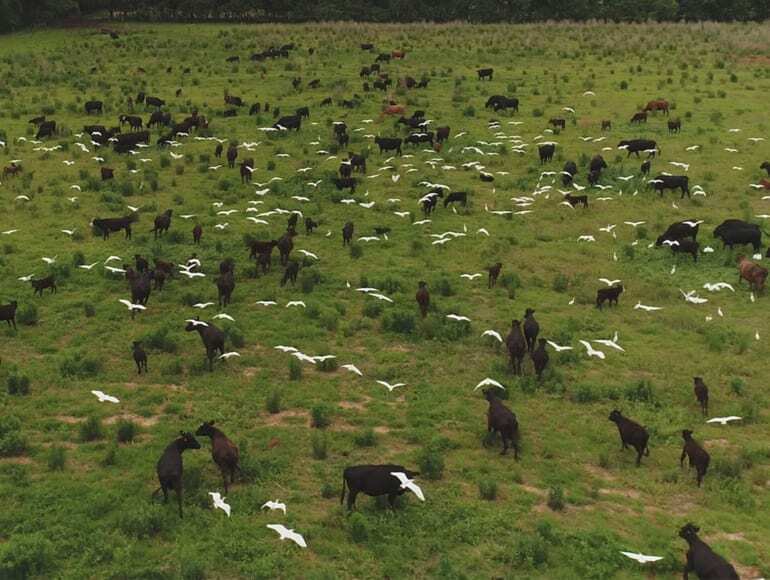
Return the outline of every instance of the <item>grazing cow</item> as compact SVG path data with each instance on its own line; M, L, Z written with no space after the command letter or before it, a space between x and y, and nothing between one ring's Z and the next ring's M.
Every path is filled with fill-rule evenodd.
M689 184L689 180L687 176L666 175L661 174L657 176L650 182L655 190L659 192L661 198L665 189L670 189L674 190L678 188L681 189L681 195L680 199L684 199L685 193L690 198Z
M226 306L230 305L232 292L233 292L235 287L234 268L232 261L224 261L220 266L220 276L216 279L216 283L218 292L218 303L220 307Z
M131 133L118 135L114 143L113 148L116 153L127 153L135 147L139 143L149 143L150 135L149 131L139 131Z
M359 45L362 50L370 51L374 49L374 45L371 43L363 43Z
M696 220L688 220L684 221L676 222L668 226L667 230L656 239L656 246L661 246L666 240L673 241L680 241L685 238L692 238L693 241L697 239L699 225Z
M648 102L642 111L648 112L663 111L667 115L669 115L669 103L665 100L659 99L661 100L653 100Z
M309 107L305 106L304 106L297 109L296 108L295 114L300 117L303 118L309 118L310 116Z
M202 232L202 228L201 224L196 224L193 229L192 231L193 237L193 241L194 245L199 245L201 240Z
M149 272L141 273L137 273L129 266L123 266L126 271L125 275L129 282L129 286L131 293L131 300L133 304L147 305L151 291L151 277ZM134 319L137 310L131 309L131 318Z
M6 321L9 327L13 326L14 330L17 329L15 320L16 312L18 304L17 301L12 301L8 304L4 305L0 305L0 321Z
M437 143L442 143L449 138L451 129L447 126L441 127L436 128L436 139Z
M308 88L314 89L319 88L321 83L320 79L314 79L307 84Z
M541 164L552 161L555 150L555 144L551 143L547 144L539 145L538 149L539 157Z
M491 68L485 68L483 69L478 69L477 72L479 81L480 80L484 80L484 79L492 81L493 77L493 69Z
M444 199L443 203L445 208L451 203L458 202L464 207L468 206L467 205L467 192L450 192Z
M114 178L114 170L113 168L101 167L100 170L101 177L102 181L110 180Z
M422 133L412 133L405 139L405 143L407 143L415 146L422 143L429 143L432 147L434 143L434 133L430 131Z
M234 484L235 474L236 470L241 471L239 464L239 452L238 448L221 430L214 426L214 420L202 423L194 435L210 437L212 445L212 458L221 471L225 493L228 493L228 473L230 477L230 484Z
M87 101L85 104L85 110L86 114L90 115L91 113L102 114L103 108L103 103L100 101Z
M648 159L643 162L640 168L640 170L641 174L646 176L649 175L651 168L651 161Z
M226 62L231 63L238 62L240 61L240 57L236 55L235 56L231 56L226 58Z
M617 410L613 410L609 416L609 420L617 424L622 444L622 449L627 449L630 444L636 450L637 454L636 465L640 466L642 455L649 456L649 447L648 445L649 435L646 429L637 423L625 417Z
M359 75L361 78L370 76L372 71L371 70L368 66L365 66L360 69Z
M333 178L332 180L337 190L349 189L351 193L354 193L357 183L357 179L350 177L342 177L338 178Z
M704 416L708 415L709 389L703 381L701 377L694 377L694 393Z
M534 367L538 380L542 380L542 374L546 367L549 361L549 356L546 349L546 339L540 338L538 341L538 346L531 354Z
M54 276L50 275L44 278L36 280L30 280L31 284L34 290L33 295L37 294L42 297L44 289L48 288L52 291L49 293L57 293L57 288Z
M143 122L140 116L124 115L120 115L119 120L120 125L122 128L125 124L129 125L130 130L141 130L143 127Z
M589 183L589 185L594 186L599 182L601 176L601 172L598 170L593 170L588 173L587 179Z
M98 137L102 135L108 131L104 125L91 124L83 126L83 131L92 137Z
M342 229L343 247L346 246L351 245L352 238L354 233L354 226L353 222L348 221L350 222L346 222Z
M633 116L630 121L631 124L638 123L636 124L642 123L646 123L647 121L647 113L645 112L638 112L633 115Z
M132 352L133 358L137 367L138 374L142 374L142 369L146 374L148 371L148 363L147 356L146 352L142 348L141 342L137 341L132 343Z
M767 269L752 262L742 255L737 257L739 273L738 283L745 279L749 284L750 289L760 291L764 290L764 286L768 275L768 271Z
M573 208L579 205L583 205L584 208L588 208L588 196L586 195L574 196L568 193L563 197Z
M507 336L505 341L510 360L510 364L515 375L521 375L522 371L522 361L527 350L526 340L521 329L521 324L519 320L513 320L511 330Z
M225 337L224 333L210 322L206 323L206 326L192 322L188 322L185 328L186 332L196 331L198 332L204 344L205 349L210 371L213 371L213 361L218 350L221 356L225 351L224 345ZM200 321L197 316L195 321Z
M139 254L135 254L135 260L136 270L141 273L149 270L149 264L147 260Z
M37 133L35 138L39 140L44 137L53 137L56 133L56 121L45 121L39 125Z
M386 53L381 53L376 57L375 62L389 62L391 58L391 55Z
M299 263L295 261L289 261L287 265L283 276L280 282L280 286L283 287L289 280L291 283L293 287L296 282L297 277L299 268Z
M564 187L568 186L573 182L574 177L578 172L577 164L573 161L569 161L565 163L562 172L562 183Z
M171 114L167 112L154 111L151 115L149 120L147 124L148 127L161 126L169 126L171 123Z
M312 234L314 230L318 227L318 223L313 220L312 218L306 216L305 220L305 224L306 234Z
M426 318L430 302L430 295L427 286L426 282L420 281L418 284L418 289L415 298L418 304L422 318Z
M162 491L164 496L164 503L168 502L168 491L172 489L176 492L180 518L183 518L182 505L183 479L183 470L182 453L188 449L200 449L200 444L191 433L180 431L180 436L167 446L159 460L156 467L157 475L159 480L160 486L153 494L153 498L157 495L159 491Z
M242 183L250 183L251 179L254 168L254 158L247 158L242 161L239 167L239 170Z
M297 233L293 230L289 230L277 241L277 245L280 255L280 263L285 266L288 262L290 254L293 249L293 238Z
M321 101L320 106L323 107L332 105L332 97L327 97ZM368 87L367 83L363 83L365 87ZM364 88L365 92L369 88Z
M756 226L752 224L747 224L749 227L736 224L725 227L719 227L719 233L715 228L714 236L723 241L723 247L730 247L731 250L734 245L740 245L751 244L753 248L754 252L759 252L761 244L761 237L762 231Z
M437 204L439 198L443 198L443 190L437 188L432 190L426 195L422 199L422 205L421 205L424 215L427 216L434 211Z
M519 100L515 97L508 97L501 95L493 95L486 100L485 108L491 108L496 112L502 110L511 109L515 112L519 112Z
M348 492L347 503L348 512L353 510L358 493L363 493L372 497L387 495L390 506L394 510L396 497L404 494L406 489L401 487L401 483L392 473L401 472L411 479L420 475L419 472L409 470L400 465L390 464L383 465L358 465L345 468L343 472L343 483L340 504L345 502L346 488Z
M539 325L534 316L534 310L530 308L526 308L525 314L523 328L528 351L532 352L535 346L535 342L539 333Z
M155 239L157 239L159 235L166 233L170 227L171 223L172 209L167 209L166 211L159 215L155 217L154 223L154 227L151 231L154 235Z
M274 125L275 128L280 129L288 130L293 129L297 131L301 128L301 122L302 118L298 115L290 115L281 117Z
M29 124L32 124L38 126L47 121L45 116L39 116L33 118L28 121Z
M238 153L237 147L234 145L230 145L227 150L226 157L228 164L228 168L235 168L235 160L237 159Z
M566 129L566 123L565 119L561 118L550 118L549 123L555 128Z
M379 147L380 153L387 151L396 151L398 155L402 154L401 146L403 142L401 138L389 138L375 137L374 142Z
M352 166L349 160L343 160L340 164L338 171L341 178L347 178L351 177L352 173Z
M684 253L692 255L694 262L697 262L698 255L699 249L699 243L696 241L687 239L683 239L671 244L671 248L673 253Z
M253 240L247 244L250 250L249 259L253 258L256 259L258 255L267 254L268 258L270 258L274 247L278 245L278 240L264 241L259 241Z
M611 130L612 128L612 122L609 120L602 120L601 123L601 129L602 131L607 130Z
M366 174L366 158L362 155L355 154L348 151L349 160L348 160L351 166L354 171Z
M228 118L236 117L237 115L237 110L235 109L229 109L224 111L223 116L223 117Z
M682 436L684 440L684 445L680 460L680 467L682 467L686 455L689 460L689 467L696 467L697 477L697 484L699 488L703 478L707 471L710 460L710 456L692 437L693 432L690 430L682 430Z
M506 455L509 445L509 440L514 450L514 457L517 461L519 457L519 427L516 416L496 395L492 388L488 388L483 390L484 395L489 404L487 415L487 425L488 435L484 443L485 444L499 432L503 443L503 449L500 455Z
M608 288L602 288L597 291L596 302L596 307L601 309L604 302L608 301L610 307L614 303L617 307L619 296L624 290L623 284Z
M739 576L732 565L714 551L696 535L700 529L692 523L687 523L679 532L679 536L687 542L689 547L686 556L686 563L683 575L683 580L688 580L688 572L693 572L702 580L740 580Z
M495 287L498 278L501 271L502 266L502 262L498 262L493 265L485 269L488 271L488 289Z
M159 98L152 96L146 96L144 101L146 106L152 106L158 108L165 106L165 101Z
M601 155L595 155L591 160L589 164L589 171L595 171L600 172L608 167L605 161Z
M765 169L768 174L769 177L770 175L770 161L765 161L760 165L760 169Z
M637 139L631 140L623 140L619 142L618 147L620 149L626 149L629 157L632 153L639 157L639 153L649 151L648 157L654 157L656 151L659 151L656 141L653 140Z
M22 169L21 165L18 165L12 162L11 165L4 168L3 171L3 177L4 179L8 177L14 177L21 173Z
M681 121L678 117L677 119L667 121L668 130L669 134L677 133L681 133Z
M149 271L150 278L154 281L154 289L160 291L162 290L168 275L164 270L155 269Z
M412 129L416 129L424 125L424 121L421 119L412 117L408 118L401 116L397 121L398 124L402 124Z

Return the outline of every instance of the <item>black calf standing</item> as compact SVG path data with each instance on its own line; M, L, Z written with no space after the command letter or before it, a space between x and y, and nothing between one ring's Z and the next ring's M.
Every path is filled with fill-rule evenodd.
M54 276L51 275L44 278L37 280L31 280L31 284L34 290L33 295L37 294L42 297L43 290L50 287L51 293L57 293L57 288Z
M489 404L487 416L488 422L488 432L492 437L499 432L503 442L503 448L501 455L506 454L509 446L508 444L509 440L514 450L514 458L519 459L519 427L515 414L506 407L502 402L494 393L491 387L483 391L485 397Z
M708 388L703 381L701 377L694 377L694 392L696 397L701 407L702 413L705 417L708 413L709 392Z
M12 325L15 331L17 329L16 325L15 316L17 308L17 301L11 301L9 304L0 306L0 321L5 320L10 328Z
M133 358L136 364L137 368L138 374L141 374L143 369L146 374L148 370L147 354L142 347L141 342L136 341L132 343L132 348Z
M422 318L426 318L430 302L430 295L427 286L426 282L422 281L418 281L418 289L415 298L418 304Z
M496 284L498 278L503 264L499 262L485 269L488 271L488 288L493 288Z
M679 532L679 536L687 541L689 548L686 555L686 564L683 574L683 580L688 580L689 572L693 572L702 580L739 580L739 577L733 566L722 557L714 552L710 547L697 536L700 528L689 522Z
M507 336L505 341L510 359L510 363L515 375L521 375L522 371L522 361L527 350L526 341L521 329L521 324L519 320L513 320L511 330Z
M534 350L536 340L539 333L539 325L533 316L535 311L531 308L527 308L525 314L523 327L528 351L531 352Z
M682 436L684 440L684 445L680 459L680 467L682 467L686 455L689 460L689 467L696 467L697 477L697 484L700 488L702 480L706 473L710 462L710 456L692 437L693 432L690 430L682 430Z
M608 300L610 307L614 303L617 307L619 295L624 291L624 287L621 285L608 288L602 288L597 291L596 303L596 307L601 308L604 302Z
M538 341L538 346L531 354L534 367L538 380L542 379L542 374L549 362L549 356L546 349L546 339L540 338Z
M204 344L206 350L206 354L209 364L210 371L213 371L213 360L218 350L221 355L225 353L224 344L225 338L223 332L211 323L200 324L199 320L196 316L196 322L188 322L185 328L186 332L196 331L198 332Z
M167 446L157 464L156 469L160 486L153 494L154 498L161 490L164 496L164 503L168 502L168 491L172 489L176 492L178 502L180 519L183 517L182 508L182 482L183 470L182 453L188 449L200 449L201 446L191 433L180 431L180 436Z
M642 455L649 456L649 449L648 445L649 435L645 428L637 423L623 416L619 410L613 410L609 416L609 420L615 422L618 428L622 445L622 449L627 449L630 444L637 452L636 466L640 466Z
M218 303L220 307L229 305L231 300L231 295L235 288L234 267L232 260L225 260L220 265L220 276L217 278L216 283L218 291Z
M354 226L353 222L347 222L343 227L342 231L343 243L343 247L351 244L352 239L354 231Z
M293 287L296 282L297 277L299 268L299 263L295 261L289 261L287 265L283 276L281 280L280 285L282 288L289 280L291 283Z

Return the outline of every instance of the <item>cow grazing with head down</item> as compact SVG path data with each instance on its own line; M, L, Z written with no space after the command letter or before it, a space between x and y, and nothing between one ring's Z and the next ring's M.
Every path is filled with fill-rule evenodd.
M631 124L635 124L646 123L647 121L647 113L645 112L636 112L632 117L630 121Z
M763 291L768 274L767 269L749 260L744 255L739 255L737 258L739 274L739 285L742 280L746 280L752 290Z
M649 449L648 445L649 435L645 428L632 420L625 417L617 410L613 410L609 416L609 420L615 423L618 428L622 445L622 450L627 449L630 444L637 452L636 466L640 466L642 455L649 456Z
M597 291L596 302L596 307L601 309L604 302L608 301L610 307L614 303L617 307L619 296L624 290L623 285L617 285L609 288L602 288Z
M155 239L167 232L169 230L171 223L172 209L167 209L166 211L159 215L155 217L154 223L154 227L151 231L154 235Z
M564 187L568 186L573 182L574 177L578 172L577 164L573 161L567 161L564 166L562 172L562 183Z
M672 190L681 189L681 199L684 199L686 194L688 198L690 197L689 184L689 178L686 176L666 175L662 174L649 181L655 190L659 192L661 198L665 189L670 189Z
M122 230L125 230L125 238L130 240L132 237L132 230L131 226L133 222L137 221L136 213L131 215L119 218L96 218L92 220L92 226L101 232L104 240L108 238L110 233Z
M538 151L540 162L542 164L549 162L553 159L554 154L555 150L555 144L551 143L547 143L539 146Z
M404 494L406 489L402 488L400 481L391 473L404 473L410 479L420 475L419 472L411 471L400 465L387 464L385 465L361 465L348 467L343 470L343 483L340 504L345 502L346 488L348 492L347 503L347 508L350 512L354 507L357 495L363 493L373 497L387 495L390 506L394 510L397 496Z
M503 443L503 449L500 455L506 455L509 445L509 440L514 450L514 457L517 461L519 457L519 425L515 414L503 404L503 403L496 395L492 387L483 390L484 395L489 404L487 415L487 425L488 435L484 443L485 444L499 432Z
M56 121L44 121L38 126L38 130L35 138L39 140L44 137L53 137L56 133Z
M692 523L688 523L680 529L679 534L688 544L688 550L686 556L686 563L683 575L683 580L688 580L689 572L694 572L701 580L740 580L739 576L732 565L714 551L698 537L699 528Z
M467 207L467 192L450 192L444 199L443 203L445 208L451 203L459 202L463 207Z
M35 280L30 281L32 286L34 290L33 295L37 294L42 297L44 289L48 288L51 292L50 293L52 294L57 292L57 287L54 275L49 275L47 277Z
M204 345L206 351L206 355L209 365L209 370L213 372L213 362L218 350L220 355L225 353L224 345L225 343L225 337L224 333L210 322L202 324L197 316L195 321L189 321L185 328L187 332L197 331Z
M665 232L658 237L655 244L657 246L661 246L666 241L680 241L685 238L691 238L692 240L696 240L699 228L699 224L697 220L686 220L684 221L676 222L668 226Z
M648 102L642 111L648 112L663 111L667 116L669 113L669 105L668 101L661 99L657 100L653 100Z
M401 146L403 142L401 138L391 138L375 137L374 142L379 147L380 153L387 151L395 151L398 155L402 154Z
M669 120L667 124L669 134L677 133L681 133L681 121L678 117L677 119Z

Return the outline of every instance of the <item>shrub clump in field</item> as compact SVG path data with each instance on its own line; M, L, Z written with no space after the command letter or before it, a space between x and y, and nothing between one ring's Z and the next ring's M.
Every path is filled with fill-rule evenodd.
M548 493L547 504L550 509L554 511L562 511L565 506L564 494L563 489L559 486L555 486L550 488Z
M47 466L50 471L60 471L64 470L66 462L66 450L64 447L56 446L50 449L47 459Z
M327 427L331 424L330 411L326 405L316 405L311 410L311 424L313 428L323 429Z
M312 455L314 459L321 460L325 460L328 455L327 437L322 433L316 432L311 436Z
M289 376L290 380L294 381L298 381L302 379L303 371L301 363L295 358L293 357L289 359L288 367L289 369Z
M488 501L492 501L496 499L497 495L497 483L490 479L485 479L479 482L479 494L481 498Z
M274 390L267 396L265 405L268 412L272 414L278 414L281 410L281 394L279 390Z
M8 376L6 383L7 383L7 391L9 395L25 395L29 394L30 388L30 381L28 377L23 375L14 374Z
M81 441L86 442L94 441L103 437L103 430L101 422L98 417L92 416L80 425L79 433Z
M0 417L0 457L5 457L16 456L22 454L26 448L26 440L21 431L21 421L15 416L9 415L4 417Z
M123 420L118 423L116 438L119 443L125 443L132 442L135 438L137 434L138 428L137 424L129 420Z

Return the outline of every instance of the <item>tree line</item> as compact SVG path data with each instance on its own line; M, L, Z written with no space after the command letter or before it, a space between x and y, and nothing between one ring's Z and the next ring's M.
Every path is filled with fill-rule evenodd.
M670 21L759 21L770 19L770 1L766 0L414 0L317 0L313 2L298 2L294 0L0 0L0 33L31 26L58 24L72 19L97 17L110 19L166 22L215 21L254 22L295 22L348 20L373 22L464 21L484 23L499 22L523 23L549 20Z

